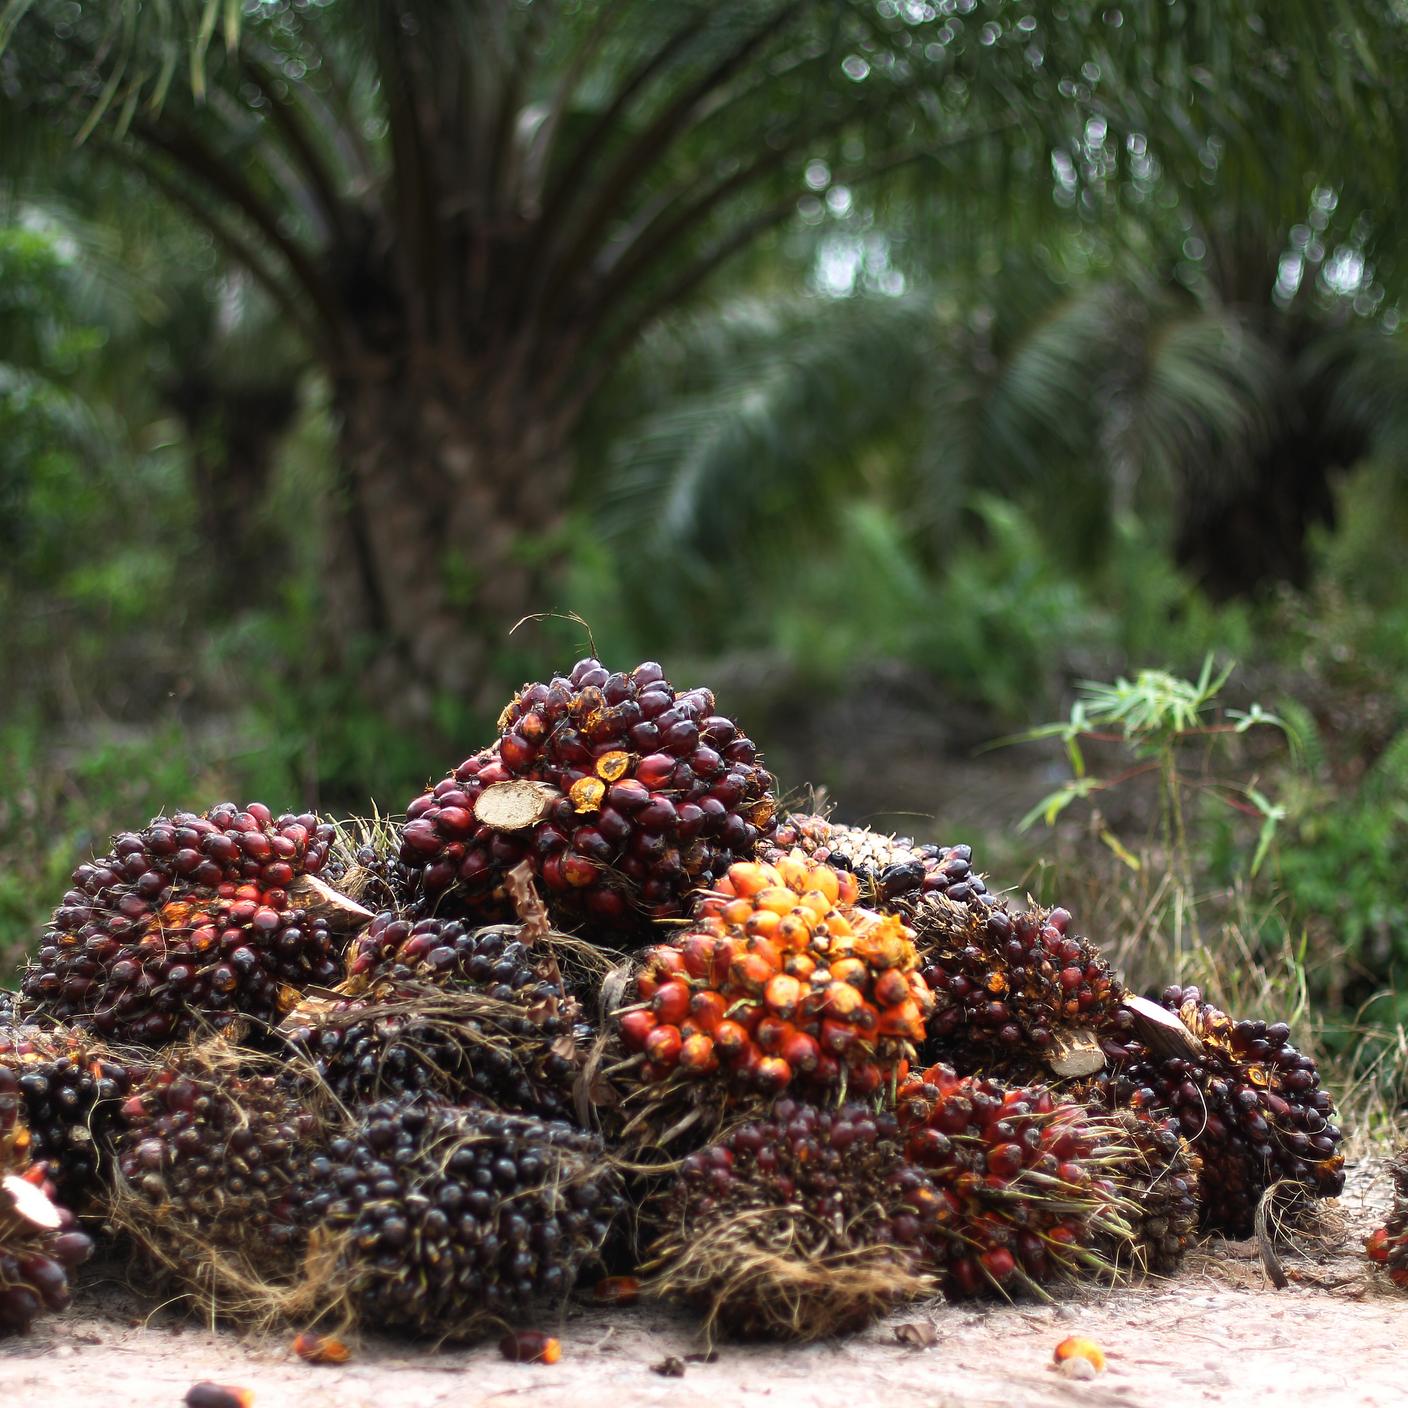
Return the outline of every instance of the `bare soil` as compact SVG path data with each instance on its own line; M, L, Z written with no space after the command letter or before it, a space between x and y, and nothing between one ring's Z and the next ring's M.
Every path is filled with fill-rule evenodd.
M686 1359L703 1351L696 1320L685 1312L649 1305L626 1309L573 1308L560 1323L542 1325L562 1339L562 1360L551 1366L507 1363L493 1343L435 1350L389 1340L363 1339L343 1366L310 1366L295 1358L284 1340L249 1341L228 1330L203 1328L151 1304L109 1275L86 1287L70 1313L43 1321L28 1339L0 1343L0 1390L7 1402L51 1408L176 1408L193 1382L206 1379L253 1389L257 1408L422 1408L519 1403L577 1408L870 1408L1030 1405L1034 1408L1190 1408L1194 1405L1402 1405L1408 1402L1408 1297L1388 1290L1362 1256L1362 1238L1380 1218L1388 1200L1381 1162L1370 1160L1352 1170L1348 1192L1320 1238L1279 1251L1288 1285L1273 1287L1254 1242L1206 1241L1175 1280L1086 1294L1060 1305L915 1306L855 1337L807 1346L720 1343L712 1360ZM1095 1339L1108 1355L1107 1371L1088 1382L1070 1379L1051 1366L1053 1347L1072 1332ZM932 1324L936 1340L929 1348L909 1348L895 1333L905 1324ZM685 1361L683 1377L667 1377L655 1369L671 1356Z

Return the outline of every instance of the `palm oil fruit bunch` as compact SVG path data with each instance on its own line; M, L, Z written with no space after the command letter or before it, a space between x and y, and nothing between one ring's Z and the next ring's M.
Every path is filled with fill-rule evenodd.
M1019 1071L1025 1063L1051 1061L1076 1033L1103 1028L1124 997L1124 988L1108 964L1088 940L1072 932L1070 913L1064 909L1013 911L1004 905L967 906L933 894L914 907L911 919L926 981L934 996L926 1053L934 1059L973 1062L981 1069L1010 1062Z
M906 1157L936 1185L947 1206L938 1238L930 1239L934 1265L950 1298L967 1298L991 1292L1006 1295L1035 1290L1070 1275L1110 1272L1113 1252L1129 1247L1133 1237L1119 1190L1109 1175L1112 1163L1107 1130L1090 1117L1082 1106L1066 1101L1045 1087L1009 1087L978 1077L960 1077L949 1067L937 1065L911 1075L899 1088L896 1109Z
M983 878L972 869L972 848L967 845L942 846L889 835L869 828L839 824L819 815L789 814L779 823L772 849L761 857L771 861L795 847L814 858L855 874L859 883L861 902L872 909L893 909L907 915L922 897L942 893L956 904L971 903L981 906L991 903Z
M359 1319L368 1325L401 1329L436 1338L464 1338L494 1320L517 1319L533 1308L560 1305L582 1270L606 1244L623 1205L619 1181L606 1162L599 1139L563 1123L485 1110L402 1100L371 1107L356 1130L332 1141L318 1164L323 1184L306 1208L344 1247L337 1274Z
M315 879L325 860L333 829L311 815L274 817L258 802L242 810L226 802L200 817L185 812L155 819L145 830L117 835L108 857L79 866L22 980L22 1011L82 1026L109 1038L154 1046L185 1035L203 1023L221 1027L241 1016L268 1023L289 1009L301 986L334 983L340 975L324 892ZM311 886L319 891L312 901L302 898Z
M1108 1247L1112 1261L1118 1264L1127 1249L1136 1270L1168 1276L1178 1269L1197 1236L1202 1185L1200 1160L1186 1140L1162 1121L1145 1113L1125 1110L1108 1115L1096 1115L1110 1126L1110 1143L1114 1151L1109 1175L1125 1204L1126 1217L1133 1235L1126 1249L1122 1232Z
M529 860L555 922L586 927L614 939L643 934L650 920L682 916L689 893L716 884L735 860L748 859L775 825L773 779L758 761L758 749L717 707L709 689L674 690L658 664L647 661L628 673L611 673L595 659L583 659L567 675L525 686L500 717L500 738L409 804L400 860L417 878L423 901L440 913L492 914L501 901L501 876L523 858ZM496 811L483 800L489 788L508 783L528 784L526 810Z
M693 1303L705 1311L708 1329L719 1323L736 1334L806 1341L856 1329L902 1302L931 1292L934 1284L924 1273L926 1246L948 1209L929 1179L902 1158L895 1117L859 1103L824 1109L783 1097L759 1120L735 1129L720 1142L688 1155L660 1204L661 1231L651 1250L659 1294Z
M1384 1267L1392 1284L1401 1289L1408 1289L1408 1148L1400 1149L1389 1167L1394 1190L1393 1205L1385 1224L1377 1229L1366 1241L1367 1254L1370 1260Z
M912 934L898 918L858 907L856 877L795 852L774 864L737 862L699 904L691 924L679 936L648 951L636 983L637 1005L619 1016L619 1032L627 1051L644 1054L641 1076L646 1083L723 1074L732 1087L771 1097L786 1089L869 1095L905 1074L933 1002L920 974Z
M1119 1057L1107 1082L1115 1106L1128 1105L1170 1118L1201 1159L1203 1167L1202 1228L1241 1238L1252 1234L1257 1205L1266 1189L1279 1182L1286 1205L1339 1195L1343 1187L1343 1158L1331 1095L1320 1087L1315 1061L1291 1045L1288 1024L1235 1020L1204 1000L1197 987L1169 987L1160 1000L1165 1009L1177 1015L1202 1052L1160 1056L1132 1036L1105 1049ZM1113 1030L1122 1035L1125 1027L1117 1022Z
M307 1207L314 1190L314 1161L325 1123L311 1104L296 1099L273 1074L239 1075L240 1052L214 1043L183 1052L168 1065L146 1077L123 1105L124 1130L117 1139L117 1178L109 1213L110 1223L129 1234L150 1261L219 1312L256 1311L259 1288L296 1282L306 1243Z
M46 1175L65 1204L82 1212L83 1201L97 1188L111 1153L111 1143L120 1122L119 1109L140 1069L129 1056L120 1055L81 1031L27 1027L0 1028L0 1067L14 1075L22 1101L23 1118L31 1136L30 1157L46 1165Z
M501 1108L566 1116L571 1112L571 1090L578 1068L577 1003L566 994L554 958L525 944L514 927L477 928L461 920L423 919L416 922L384 911L354 943L349 958L348 1000L332 1002L314 1000L298 1007L281 1029L295 1051L312 1063L313 1071L346 1105L364 1104L401 1094L432 1093L450 1102L484 1099Z
M70 1303L72 1273L92 1252L92 1241L77 1228L72 1212L55 1201L55 1191L42 1162L33 1162L30 1137L22 1116L23 1101L14 1071L0 1066L0 1334L26 1331L44 1311L61 1311Z

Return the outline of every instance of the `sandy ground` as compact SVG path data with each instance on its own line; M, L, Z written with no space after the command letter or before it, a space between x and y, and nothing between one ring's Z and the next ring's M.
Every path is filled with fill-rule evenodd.
M720 1344L712 1361L687 1361L683 1378L663 1376L652 1367L702 1350L690 1316L650 1305L624 1310L574 1309L553 1329L562 1339L563 1359L553 1366L509 1364L492 1344L431 1352L390 1341L362 1340L344 1366L306 1366L280 1341L251 1342L152 1310L135 1292L104 1278L87 1287L67 1316L45 1320L28 1339L0 1343L0 1389L8 1402L52 1408L176 1408L191 1383L205 1378L252 1389L257 1408L420 1408L518 1403L579 1408L729 1408L845 1408L978 1405L1087 1405L1091 1408L1184 1408L1193 1405L1408 1405L1408 1297L1387 1292L1361 1256L1360 1241L1387 1202L1379 1166L1355 1168L1340 1208L1343 1230L1325 1246L1283 1252L1289 1286L1273 1289L1252 1243L1208 1242L1175 1281L1093 1294L1063 1305L912 1308L854 1338L804 1347ZM1094 1338L1109 1355L1107 1372L1091 1381L1072 1381L1049 1367L1054 1345L1074 1331ZM895 1335L898 1325L931 1323L937 1339L929 1348L910 1348Z

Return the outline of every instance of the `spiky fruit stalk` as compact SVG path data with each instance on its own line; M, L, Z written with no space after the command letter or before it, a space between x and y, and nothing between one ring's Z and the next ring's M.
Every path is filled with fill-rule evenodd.
M1393 1285L1401 1289L1408 1289L1408 1147L1399 1150L1390 1166L1393 1189L1393 1201L1388 1218L1366 1241L1366 1251L1370 1260L1385 1267L1389 1279Z
M92 1253L92 1241L77 1228L72 1212L55 1201L55 1188L46 1178L44 1164L32 1161L30 1136L21 1114L23 1102L15 1072L0 1066L0 1334L26 1331L41 1313L65 1309L71 1300L71 1272Z
M316 1195L310 1208L346 1246L341 1263L349 1297L363 1323L408 1330L428 1336L462 1338L541 1306L560 1305L583 1267L599 1255L623 1206L618 1179L605 1162L599 1139L561 1123L474 1109L401 1101L374 1106L357 1132L328 1145L330 1196Z
M818 815L790 814L780 822L771 848L766 846L760 858L771 862L795 847L810 856L856 875L862 905L908 916L917 902L927 895L942 894L956 904L971 903L980 908L993 902L982 876L972 869L972 846L918 843L909 837L894 836L865 827L840 824Z
M81 865L25 973L22 988L22 1011L78 1025L112 1039L157 1046L202 1026L226 1027L241 1017L268 1024L290 1008L302 986L334 983L341 974L331 930L346 918L370 917L323 888L316 875L325 860L332 829L310 815L274 818L260 803L240 810L225 802L201 818L187 813L158 818L142 832L118 835L107 858Z
M1320 1087L1315 1061L1291 1045L1288 1024L1235 1020L1205 1000L1197 987L1169 987L1162 996L1162 1007L1176 1015L1196 1043L1189 1051L1162 1056L1137 1035L1137 1024L1128 1010L1113 1014L1104 1046L1111 1070L1099 1083L1099 1095L1110 1109L1131 1106L1162 1118L1189 1142L1203 1164L1202 1229L1240 1237L1250 1236L1260 1198L1273 1184L1285 1211L1320 1198L1336 1197L1343 1189L1343 1159L1331 1095Z
M762 1120L742 1126L714 1145L689 1155L654 1213L660 1231L649 1253L658 1294L694 1303L704 1311L706 1333L718 1324L737 1334L804 1341L855 1329L906 1300L932 1293L933 1281L924 1273L925 1243L946 1211L941 1196L925 1176L902 1159L894 1117L855 1103L828 1110L784 1098Z
M115 1051L82 1032L28 1026L0 1028L0 1067L14 1075L22 1100L23 1119L31 1135L30 1157L46 1165L46 1173L64 1204L79 1211L106 1172L121 1105L142 1067L130 1054Z
M952 1298L1040 1291L1044 1285L1073 1276L1109 1275L1132 1259L1134 1234L1115 1173L1126 1151L1113 1139L1110 1127L1091 1118L1084 1108L1043 1087L1008 1087L977 1077L960 1077L949 1067L937 1065L909 1077L899 1088L896 1109L906 1157L930 1179L945 1200L946 1214L929 1246L946 1293Z
M928 1025L927 1057L983 1068L1007 1062L1056 1062L1081 1035L1106 1026L1124 995L1123 984L1092 944L1072 931L1070 914L1063 909L1014 911L1003 903L980 907L956 904L935 894L915 905L911 919L925 979L935 999ZM1097 1045L1090 1041L1094 1068L1102 1064Z
M912 935L900 920L858 907L855 878L797 853L774 864L738 862L699 905L693 922L680 936L647 952L636 985L637 1005L619 1015L619 1032L626 1049L644 1054L640 1075L646 1083L717 1078L721 1088L773 1096L787 1088L824 1095L874 1093L905 1073L932 1003L919 971Z
M566 676L525 686L501 716L499 740L409 804L399 856L426 903L438 912L497 918L505 911L502 883L506 871L528 858L556 923L587 929L616 942L646 933L651 919L680 917L691 892L719 881L733 861L749 857L774 826L773 778L759 763L757 749L732 721L717 713L713 693L705 688L676 692L653 661L627 673L610 673L594 659L585 659ZM512 810L490 806L487 792L511 783L520 785Z
M462 921L430 919L413 922L388 912L379 915L352 947L345 1001L314 999L298 1007L281 1028L295 1051L311 1064L311 1073L347 1104L364 1104L401 1094L431 1093L451 1103L485 1100L502 1109L570 1117L573 1111L572 1088L589 1035L580 1031L578 1005L566 992L552 951L525 945L514 927L474 928Z

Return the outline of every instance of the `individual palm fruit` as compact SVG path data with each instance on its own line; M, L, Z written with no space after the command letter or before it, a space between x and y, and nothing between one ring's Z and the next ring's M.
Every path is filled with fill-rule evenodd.
M992 903L983 878L972 869L972 846L918 843L909 837L894 836L865 827L844 825L815 814L789 814L779 823L773 844L760 858L772 861L794 847L814 858L856 875L863 905L882 910L894 909L906 915L922 897L942 893L955 904L972 903L980 907Z
M1071 914L1063 909L1014 911L999 903L981 907L958 904L943 896L931 894L914 907L911 918L924 976L935 1000L928 1025L927 1057L984 1066L1009 1060L1055 1063L1061 1074L1076 1074L1060 1068L1061 1057L1077 1042L1087 1042L1097 1068L1101 1060L1096 1042L1084 1034L1104 1028L1125 995L1122 983L1091 943L1071 930Z
M560 1122L404 1100L373 1106L359 1130L328 1145L327 1191L312 1198L306 1212L320 1219L344 1247L339 1270L349 1298L364 1323L438 1337L466 1338L495 1320L518 1319L535 1306L561 1304L582 1270L602 1250L623 1207L618 1176L610 1169L598 1138Z
M676 692L653 661L626 673L610 673L594 659L584 659L567 676L525 686L500 718L500 738L492 747L474 755L408 806L399 858L417 877L423 901L436 910L492 917L503 911L502 877L516 863L528 858L555 921L619 939L645 933L649 920L682 916L690 892L716 884L734 861L749 858L774 825L773 778L758 762L758 750L731 720L717 713L713 692L703 688ZM526 785L527 806L510 817L485 803L487 789L512 782Z
M22 981L23 1011L87 1028L112 1039L156 1046L206 1024L221 1029L240 1016L267 1024L289 1009L302 987L335 982L341 974L332 929L346 915L370 917L323 886L316 878L325 861L332 829L312 815L273 817L257 802L242 811L225 802L202 817L184 813L158 818L141 832L118 835L107 858L80 865Z
M1385 1224L1377 1229L1366 1241L1367 1256L1374 1262L1385 1267L1390 1281L1397 1287L1408 1290L1408 1147L1399 1151L1390 1166L1390 1173L1393 1185L1393 1204Z
M1133 1015L1127 1010L1113 1014L1103 1048L1112 1066L1101 1082L1104 1100L1114 1109L1128 1105L1163 1118L1187 1140L1202 1161L1202 1229L1239 1237L1251 1235L1260 1198L1275 1183L1284 1207L1338 1195L1344 1186L1343 1161L1331 1094L1321 1088L1315 1060L1291 1046L1289 1027L1283 1022L1237 1021L1205 1001L1199 988L1174 986L1163 992L1161 1006L1177 1017L1193 1041L1170 1055L1153 1049L1139 1036Z
M32 1138L30 1157L46 1165L46 1173L64 1204L79 1211L100 1180L110 1156L121 1103L129 1095L136 1066L130 1055L116 1052L82 1032L31 1027L0 1028L0 1067L15 1075L22 1100L23 1118Z
M526 945L512 926L476 928L460 920L426 919L414 922L384 911L355 942L349 956L348 999L330 1002L318 998L299 1006L282 1027L294 1050L311 1062L314 1073L347 1105L368 1103L399 1094L433 1093L452 1103L482 1098L500 1108L569 1117L572 1112L572 1089L586 1042L578 1040L578 1004L566 993L552 953Z
M735 1334L805 1340L856 1329L905 1300L932 1293L934 1283L924 1274L925 1244L948 1209L929 1179L903 1160L894 1116L855 1102L828 1110L783 1097L761 1120L738 1127L722 1140L685 1158L656 1215L662 1228L650 1252L657 1293L694 1303L704 1311L706 1331L718 1323Z
M1042 1087L1008 1087L977 1077L959 1077L950 1067L936 1065L910 1076L899 1088L896 1109L906 1157L928 1177L945 1200L946 1213L929 1245L934 1265L950 1298L1037 1291L1059 1279L1080 1275L1109 1275L1132 1255L1134 1233L1114 1174L1123 1151L1114 1145L1110 1127L1093 1119L1084 1108Z
M22 1117L23 1099L15 1072L0 1066L0 1334L26 1331L41 1313L65 1309L71 1298L71 1273L92 1251L92 1241L78 1229L71 1211L56 1202L54 1186L46 1178L45 1164L32 1161L30 1136Z
M855 877L795 853L774 864L737 862L698 906L692 922L679 936L648 951L636 983L637 1006L619 1015L620 1036L628 1051L643 1053L642 1075L647 1084L673 1077L702 1078L721 1072L733 1088L772 1096L787 1088L867 1095L905 1074L933 1002L920 974L911 931L897 918L858 907Z

